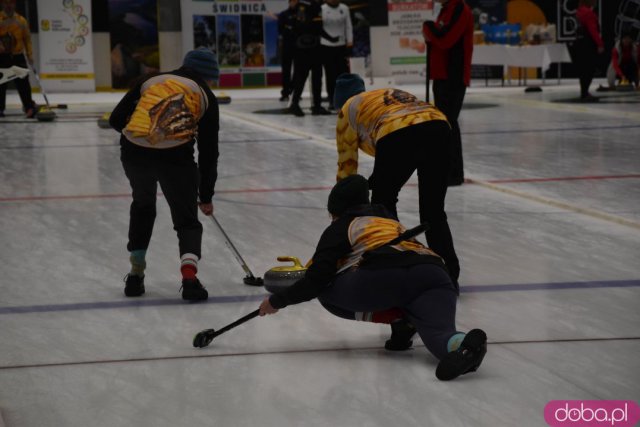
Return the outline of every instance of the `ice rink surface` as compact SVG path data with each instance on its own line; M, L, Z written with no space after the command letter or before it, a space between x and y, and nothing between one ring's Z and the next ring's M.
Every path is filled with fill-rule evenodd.
M110 111L123 94L50 95L50 101L70 104L53 123L25 122L12 95L8 117L0 120L0 421L7 427L224 426L448 426L545 426L543 409L550 400L640 400L640 94L607 93L598 105L555 102L578 95L577 82L566 81L564 86L545 86L542 93L525 94L522 87L484 88L480 82L469 90L461 116L467 184L449 189L446 207L462 269L457 325L461 331L480 326L489 336L489 351L479 372L441 383L434 376L436 361L416 338L413 350L393 354L383 349L389 326L342 320L325 312L316 301L285 308L273 316L255 319L220 337L203 350L191 346L193 335L204 328L219 328L257 308L266 291L242 284L244 273L210 220L204 217L203 255L198 275L211 294L207 304L185 304L180 298L178 247L165 200L159 196L157 221L147 258L146 296L132 300L124 297L122 277L130 270L126 245L130 191L119 160L118 134L95 125L100 113ZM293 255L307 261L329 220L325 202L336 175L335 116L292 116L277 114L285 105L278 102L278 90L227 91L233 103L221 106L219 178L214 199L216 216L254 273L261 277L281 255ZM418 224L416 177L400 194L400 219L408 227ZM360 173L368 177L373 162L363 154ZM423 86L400 87L423 97Z

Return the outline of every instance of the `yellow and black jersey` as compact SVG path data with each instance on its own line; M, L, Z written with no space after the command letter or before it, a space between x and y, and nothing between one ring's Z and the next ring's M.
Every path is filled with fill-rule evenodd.
M350 98L339 112L336 134L338 157L338 164L337 181L358 172L358 150L360 149L371 156L375 156L377 142L390 133L409 126L436 120L447 122L446 116L432 104L418 100L414 95L401 90L389 88L364 92Z
M400 223L394 219L377 216L361 216L355 218L350 222L348 230L348 239L352 250L338 262L338 273L354 268L359 266L364 254L374 250L384 245L402 234L407 229ZM437 257L437 254L416 240L408 239L390 247L400 252L410 251L422 255Z
M112 128L121 133L120 143L122 148L122 155L130 159L135 158L141 161L152 156L192 161L194 157L194 146L197 145L198 169L200 175L199 198L202 203L210 203L214 192L214 187L217 177L219 114L217 101L207 84L198 74L187 68L182 68L147 78L137 83L121 100L110 115L109 122Z
M134 144L150 148L171 148L191 141L196 137L199 121L208 107L207 95L197 82L185 77L173 74L161 74L145 81L140 87L140 98L132 115L123 131L124 135Z
M4 12L0 11L0 41L3 45L6 54L19 55L25 53L29 61L33 61L33 56L31 38L29 27L27 20L19 14L15 13L11 16L7 16Z
M274 308L282 308L288 305L295 304L315 298L334 281L336 275L358 268L373 268L366 265L365 254L369 254L393 240L406 230L383 206L366 204L350 208L324 231L318 243L311 262L303 278L290 287L270 297L270 302ZM437 254L416 240L409 239L392 246L384 247L394 253L392 257L377 258L374 268L386 268L405 267L418 264L434 264L445 268L444 263Z

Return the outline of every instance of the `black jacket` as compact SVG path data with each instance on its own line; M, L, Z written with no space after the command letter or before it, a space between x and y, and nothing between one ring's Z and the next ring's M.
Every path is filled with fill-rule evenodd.
M363 216L373 216L391 219L396 219L383 205L367 205L354 206L348 210L325 229L319 241L313 257L313 262L306 272L304 277L291 286L271 296L269 300L272 306L277 309L310 300L317 297L327 288L332 285L338 270L338 262L352 252L352 248L349 238L349 229L352 222L355 218ZM387 268L404 267L424 263L441 265L444 269L444 265L439 257L435 256L421 255L411 251L401 252L397 251L396 256L376 258L376 265L359 268Z
M153 157L172 158L193 158L194 152L194 146L197 141L198 149L198 167L200 176L199 187L199 200L204 203L211 203L217 178L217 164L219 153L218 145L219 115L218 103L214 95L204 80L196 72L184 67L164 74L172 74L193 80L202 88L208 99L208 107L198 124L197 138L188 143L172 148L162 150L142 147L131 143L123 134L120 139L122 159L141 159ZM122 133L135 109L141 95L140 91L142 84L148 79L143 79L125 95L112 112L109 121L110 125L117 131Z
M281 37L283 49L289 50L293 50L295 48L296 40L296 36L294 33L294 28L296 25L296 8L289 8L279 13L278 18L278 26L279 36Z

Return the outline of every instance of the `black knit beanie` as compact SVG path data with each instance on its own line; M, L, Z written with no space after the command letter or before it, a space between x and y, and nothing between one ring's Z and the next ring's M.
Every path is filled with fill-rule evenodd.
M329 212L335 216L339 216L352 206L369 203L369 188L367 179L360 175L351 175L341 180L334 186L329 195L327 207Z

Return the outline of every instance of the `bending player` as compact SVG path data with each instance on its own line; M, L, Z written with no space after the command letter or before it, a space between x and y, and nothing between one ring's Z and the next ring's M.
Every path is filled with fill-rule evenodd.
M428 246L443 257L457 291L460 268L446 214L444 209L450 165L451 128L444 114L431 104L419 101L414 95L397 89L382 89L365 92L364 81L356 74L343 74L337 79L335 95L335 107L340 110L337 123L338 181L358 172L358 150L375 157L373 172L368 182L372 191L372 203L384 205L397 219L396 206L400 190L416 170L418 177L420 222L429 224L430 228L426 234Z
M189 301L206 300L209 295L196 276L198 260L201 256L202 225L198 220L198 206L205 215L213 215L212 198L217 175L219 115L217 100L208 86L219 77L217 56L211 51L203 47L187 53L180 69L146 78L128 92L110 115L110 125L122 134L120 141L123 168L131 186L133 199L130 210L129 237L127 248L130 252L131 270L126 277L125 296L136 297L145 293L144 281L145 259L155 221L157 185L159 183L170 208L172 220L178 237L182 279L182 298ZM194 163L194 146L197 140L198 164Z
M359 175L352 175L336 183L329 196L328 205L333 221L322 235L305 276L291 286L263 300L260 306L260 316L272 314L284 307L317 298L328 311L342 318L392 324L392 335L384 347L390 350L405 350L412 346L411 338L417 332L429 351L440 360L435 375L441 380L449 380L478 369L486 352L486 334L481 329L475 329L466 334L455 330L456 292L442 261L438 255L415 240L406 240L395 245L381 247L399 236L405 229L382 205L370 205L367 179Z

